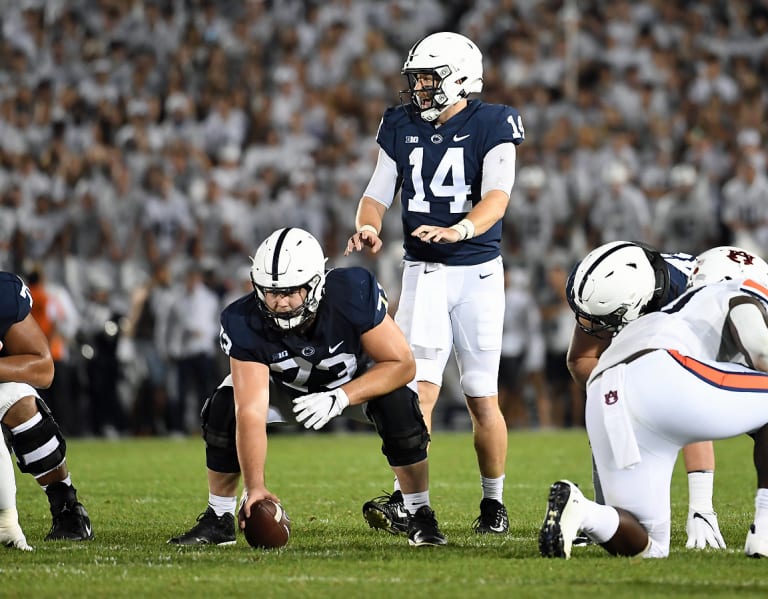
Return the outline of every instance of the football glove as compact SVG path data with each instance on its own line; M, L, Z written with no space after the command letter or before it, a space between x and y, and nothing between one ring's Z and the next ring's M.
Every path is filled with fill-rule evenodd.
M333 418L341 414L344 409L349 405L349 399L343 389L339 388L332 391L309 394L293 399L293 411L296 415L297 421L303 424L305 428L319 430Z
M720 531L716 512L700 512L693 510L689 510L686 526L687 537L686 548L704 549L708 545L716 549L723 549L727 547Z

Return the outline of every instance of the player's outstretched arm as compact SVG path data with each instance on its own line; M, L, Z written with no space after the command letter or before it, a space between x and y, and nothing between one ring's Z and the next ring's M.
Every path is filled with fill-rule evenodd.
M243 504L246 517L250 515L250 506L257 501L267 498L279 501L265 486L265 469L267 449L267 439L266 426L269 402L269 369L264 363L241 361L230 357L230 362L235 402L236 424L236 442L238 458L243 477L245 500Z

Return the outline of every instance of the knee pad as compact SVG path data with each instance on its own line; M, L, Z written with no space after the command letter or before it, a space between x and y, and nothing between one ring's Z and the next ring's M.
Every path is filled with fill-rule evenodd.
M203 437L206 444L206 466L213 471L224 473L235 473L240 472L235 439L236 429L234 395L233 388L229 386L224 386L217 389L213 395L207 399L202 409L201 414Z
M382 440L382 451L391 466L407 466L424 460L427 456L427 448L430 438L419 405L417 394L406 386L386 395L370 401L366 405L366 412L369 418L373 421L377 431Z
M36 400L39 412L25 423L19 426L24 428L17 432L10 431L11 443L19 469L23 472L32 474L37 479L58 467L65 461L66 453L66 442L58 426L44 402L40 398Z
M484 397L497 395L498 391L498 377L496 374L492 375L488 373L480 371L474 372L465 372L461 378L461 386L464 394L469 397Z

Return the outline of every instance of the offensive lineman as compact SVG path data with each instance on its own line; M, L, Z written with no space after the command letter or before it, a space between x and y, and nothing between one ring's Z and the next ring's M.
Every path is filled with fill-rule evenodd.
M202 414L209 487L209 506L192 529L168 541L173 544L188 545L212 544L227 545L235 543L234 513L240 472L244 482L243 505L247 515L253 503L264 498L278 500L265 485L268 413L271 407L316 431L340 414L373 422L382 440L382 450L400 482L410 515L406 527L410 546L446 545L429 501L427 446L430 438L411 385L415 372L414 358L403 335L387 312L387 297L373 275L363 268L324 269L326 260L316 238L300 228L286 228L275 231L260 245L252 262L251 275L254 290L226 307L221 316L221 347L230 359L231 373L204 406Z
M356 232L349 238L345 254L368 247L374 255L382 249L382 217L400 191L405 253L401 295L395 320L407 337L416 359L419 400L428 428L440 391L444 369L453 349L457 359L461 384L473 425L474 443L481 479L482 496L479 515L473 526L476 533L507 533L509 525L503 495L507 447L507 427L498 403L497 381L500 358L505 299L503 266L500 253L501 221L508 204L515 177L516 146L524 142L523 120L515 108L468 99L468 95L482 91L483 75L482 53L470 39L456 33L438 32L421 39L410 49L401 72L407 77L410 103L386 109L376 137L380 147L376 167L357 208ZM406 531L401 498L397 480L394 493L365 503L363 513L370 526L397 534Z
M0 403L0 419L4 435L15 455L20 471L33 475L46 494L52 516L52 526L44 540L90 540L94 537L90 519L85 508L78 500L76 490L71 481L66 461L66 442L57 424L35 389L49 387L54 377L54 366L47 340L31 313L33 299L28 287L18 275L0 271ZM18 524L10 521L11 516L15 517L15 482L8 452L4 451L0 453L0 471L3 478L0 482L1 516L9 522L0 521L0 541L25 550L30 549Z
M725 247L700 254L687 292L660 311L648 314L624 326L601 356L587 383L586 425L605 500L605 506L586 499L571 481L561 480L551 485L546 515L539 534L539 550L544 557L569 558L575 533L580 530L613 554L623 556L668 557L670 537L670 481L677 454L685 444L704 440L723 439L747 433L755 440L754 462L757 473L756 513L744 544L747 556L768 556L768 405L768 287L768 264L754 255L746 262Z

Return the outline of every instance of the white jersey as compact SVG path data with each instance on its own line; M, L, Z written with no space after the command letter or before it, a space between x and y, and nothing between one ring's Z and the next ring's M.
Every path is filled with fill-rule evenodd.
M727 326L732 298L745 296L762 301L762 305L768 304L768 289L748 279L727 281L690 290L657 312L646 315L630 323L617 334L608 348L604 351L590 377L589 383L612 366L630 361L634 356L651 349L673 349L684 355L696 357L700 359L734 362L751 366L744 354L743 349L730 333Z

